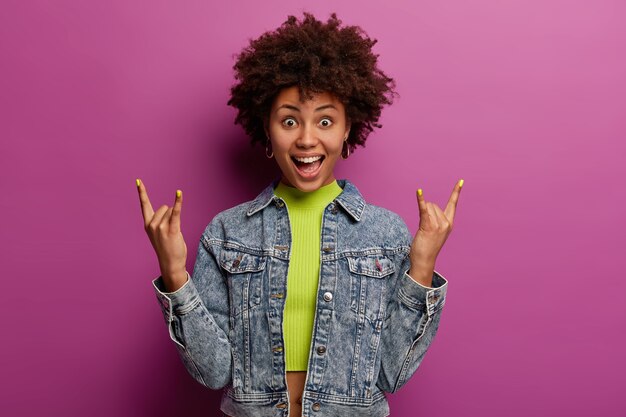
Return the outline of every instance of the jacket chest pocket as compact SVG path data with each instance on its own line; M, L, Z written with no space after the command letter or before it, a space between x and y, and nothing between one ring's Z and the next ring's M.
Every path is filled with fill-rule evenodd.
M223 248L220 258L220 266L226 271L228 280L229 290L229 298L231 315L235 317L247 310L251 310L257 307L261 304L263 275L265 268L267 257L251 254L237 250L227 248Z
M351 288L351 294L350 307L353 312L359 315L363 315L373 326L378 326L385 313L385 301L387 298L387 283L388 279L395 271L395 266L391 259L383 255L369 255L367 256L351 256L347 258L350 272Z

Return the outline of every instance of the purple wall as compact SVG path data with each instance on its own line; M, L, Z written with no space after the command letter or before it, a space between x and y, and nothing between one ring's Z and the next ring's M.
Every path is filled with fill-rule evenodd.
M624 221L626 136L626 4L622 1L471 1L303 2L44 1L4 0L0 14L0 139L3 309L0 408L5 416L217 416L219 394L201 387L186 372L169 337L150 282L159 272L155 254L143 229L134 179L143 178L155 207L173 204L176 188L184 191L183 230L189 250L188 268L192 268L200 234L215 213L255 196L277 173L259 147L251 149L241 127L233 125L235 110L227 106L234 54L261 33L306 10L325 20L333 10L347 24L358 24L377 40L381 68L396 79L400 98L383 112L383 128L370 136L369 145L338 164L338 178L351 178L369 201L400 213L414 232L419 224L415 188L423 187L426 199L444 207L456 179L465 178L453 231L435 266L451 282L439 332L420 369L404 389L390 397L392 416L625 416L626 303Z

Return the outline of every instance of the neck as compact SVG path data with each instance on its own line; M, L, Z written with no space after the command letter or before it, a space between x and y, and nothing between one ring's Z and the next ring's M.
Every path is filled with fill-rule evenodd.
M342 190L335 179L332 182L317 189L312 191L306 192L280 182L278 184L275 188L274 193L278 196L284 199L289 207L314 207L325 206L340 194Z

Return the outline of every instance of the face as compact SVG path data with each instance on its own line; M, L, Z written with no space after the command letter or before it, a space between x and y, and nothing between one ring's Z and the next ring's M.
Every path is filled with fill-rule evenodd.
M341 154L344 139L348 136L350 127L347 121L343 104L337 99L327 92L314 95L312 99L304 102L299 101L298 86L292 86L281 91L274 100L265 132L270 136L273 154L282 172L281 181L285 184L307 192L313 191L334 181L334 167Z

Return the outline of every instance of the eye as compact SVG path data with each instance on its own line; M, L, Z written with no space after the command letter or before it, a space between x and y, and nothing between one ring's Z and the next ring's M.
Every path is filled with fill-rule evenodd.
M327 117L325 117L319 122L323 124L323 127L329 127L333 123L331 119ZM325 125L324 122L327 121L327 122Z
M295 119L291 118L293 117L288 117L283 120L282 124L287 127L291 127L295 126ZM288 124L288 122L293 122L290 124Z

